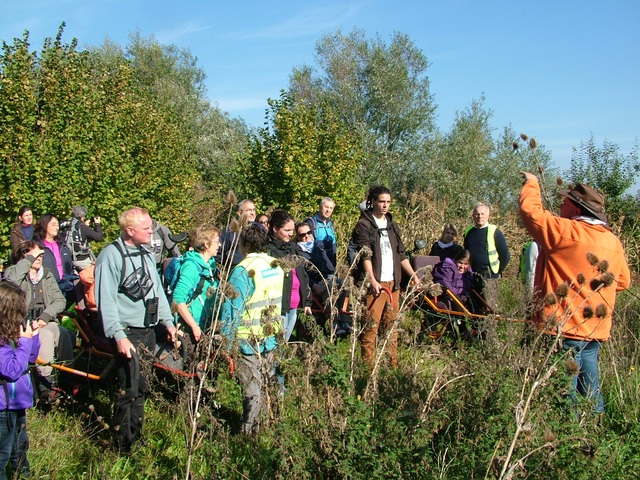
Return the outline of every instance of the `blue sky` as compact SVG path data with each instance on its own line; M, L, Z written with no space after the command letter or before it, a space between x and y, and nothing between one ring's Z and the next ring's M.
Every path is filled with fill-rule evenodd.
M593 133L599 146L605 138L619 145L627 155L640 138L640 0L500 1L455 0L423 1L344 0L302 1L154 1L0 0L0 38L9 42L29 29L32 47L39 50L45 37L54 37L61 22L66 21L65 39L77 38L81 47L101 44L106 37L125 46L129 33L139 30L143 36L154 36L158 41L188 48L206 73L209 99L234 117L242 117L249 125L262 126L267 98L275 98L286 85L293 67L314 63L315 44L322 35L341 29L348 34L355 26L373 37L377 32L387 42L395 30L407 34L430 61L428 74L437 107L437 125L443 133L450 129L457 111L463 111L473 100L485 95L485 107L493 111L492 123L496 135L508 124L518 133L525 132L551 151L555 167L567 169L573 149Z

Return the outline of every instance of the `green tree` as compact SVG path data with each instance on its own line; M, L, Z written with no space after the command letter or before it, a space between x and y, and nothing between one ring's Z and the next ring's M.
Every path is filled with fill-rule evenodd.
M360 202L363 192L354 187L353 179L355 171L362 160L363 153L360 139L351 134L328 101L312 104L295 101L290 94L283 91L279 100L269 100L272 128L264 127L252 136L247 149L241 160L241 173L246 179L244 190L247 196L255 199L259 205L286 208L294 206L307 213L316 208L318 199L327 195L333 197L338 205L354 205Z
M359 172L360 182L366 184L382 181L399 192L418 175L414 166L418 160L419 144L433 132L435 105L429 90L429 82L426 72L428 65L426 57L414 45L407 35L395 32L388 46L379 36L368 40L362 30L354 29L351 34L345 35L340 31L323 37L316 45L316 60L319 72L308 66L294 70L291 77L290 90L298 101L314 103L324 101L329 101L352 132L361 138L366 153Z
M640 162L638 158L638 145L636 144L629 155L622 154L618 145L604 138L601 148L596 145L595 137L592 133L588 140L582 141L578 148L574 147L568 174L572 182L583 182L602 190L610 199L618 199L633 185L640 170Z
M113 234L117 228L115 220L122 209L137 204L149 208L156 216L181 228L189 222L190 192L199 177L191 152L192 132L185 126L182 116L173 107L164 105L136 80L132 64L125 59L114 56L107 58L88 51L78 51L76 40L66 45L62 40L64 23L55 39L46 39L40 55L29 52L28 33L11 45L4 45L0 68L2 82L0 90L1 110L0 120L1 186L6 195L0 200L0 210L5 221L1 230L8 233L11 221L20 205L29 204L37 215L49 211L65 216L74 204L83 204L106 219L107 232ZM8 246L7 237L3 236L3 246Z

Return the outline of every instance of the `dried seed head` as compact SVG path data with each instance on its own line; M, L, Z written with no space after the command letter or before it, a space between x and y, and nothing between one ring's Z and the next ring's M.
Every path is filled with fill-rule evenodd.
M553 293L548 293L545 297L545 305L549 306L557 304L557 298L555 294Z
M513 151L518 150L519 146L518 142L514 141L512 144Z
M611 286L614 281L614 278L612 274L608 272L602 274L602 281L604 285L604 287L608 287Z
M558 287L556 291L556 295L561 298L563 298L567 296L569 292L569 285L566 281L561 284Z
M595 278L590 281L590 286L591 290L595 291L598 290L604 286L604 282L602 278Z
M238 221L239 220L235 218L231 220L230 225L230 230L236 233L240 231L240 222Z
M521 132L520 137L521 139L526 142L528 140L528 136L526 134L522 133Z
M596 308L595 313L598 318L603 319L608 316L608 309L605 304L599 303Z
M429 294L433 296L437 296L442 295L443 292L441 284L433 283L429 286L428 290Z
M225 282L223 289L222 287L223 296L227 298L234 299L238 297L239 296L239 292L237 292L231 284Z
M529 141L529 146L532 150L533 149L537 148L537 143L534 138L531 138Z
M558 186L562 186L563 184L563 180L559 177L556 178L556 183Z
M579 367L577 363L574 358L569 358L565 363L565 367L568 373L572 375L577 375L579 372Z
M590 252L588 252L587 255L587 259L592 266L596 266L599 262L599 261L598 257L594 254Z
M230 189L225 197L225 202L230 205L235 205L237 202L237 197L234 191Z
M584 319L589 319L593 317L594 313L593 309L590 305L586 305L583 309L582 314Z
M600 272L603 273L607 272L609 267L609 264L607 260L602 260L598 263L597 267Z
M580 273L577 276L577 281L580 285L584 285L586 281L584 274Z
M544 442L548 443L552 443L556 440L556 436L555 435L551 430L548 429L544 431L543 438Z

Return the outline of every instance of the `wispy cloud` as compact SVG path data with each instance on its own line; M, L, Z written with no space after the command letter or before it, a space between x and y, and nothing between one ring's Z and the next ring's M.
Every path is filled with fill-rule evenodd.
M195 33L198 33L209 30L213 27L209 25L203 25L199 22L195 21L191 21L173 28L164 30L157 32L156 37L160 43L174 43L179 40Z
M245 40L266 39L283 39L314 35L320 32L332 29L353 17L365 6L367 2L363 1L336 5L332 5L321 8L312 8L303 10L283 22L260 29L249 31L251 32L241 31L235 32L230 35L232 38Z

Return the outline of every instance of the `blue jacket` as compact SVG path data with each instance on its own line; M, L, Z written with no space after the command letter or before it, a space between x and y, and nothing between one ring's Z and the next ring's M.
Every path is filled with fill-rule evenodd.
M19 410L33 407L34 402L34 390L31 375L29 371L29 363L35 363L40 347L39 334L31 338L20 337L16 346L8 345L1 345L0 350L0 410Z

